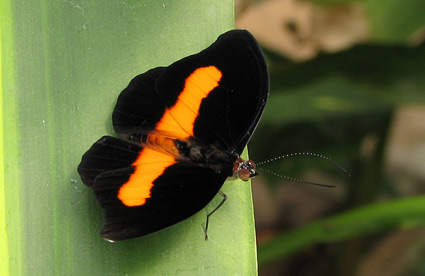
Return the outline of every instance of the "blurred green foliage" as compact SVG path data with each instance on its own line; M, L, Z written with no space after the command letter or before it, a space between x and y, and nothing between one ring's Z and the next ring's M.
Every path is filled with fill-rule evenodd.
M384 166L390 132L393 123L394 113L401 105L425 105L425 46L423 42L412 44L413 37L418 37L425 32L425 1L402 0L380 1L349 1L319 0L314 2L329 6L357 2L364 7L367 13L372 35L370 42L330 54L321 54L309 61L302 63L295 63L273 52L266 51L270 66L271 78L271 93L263 118L250 144L250 154L257 162L288 153L313 152L328 155L352 173L349 179L328 163L315 158L299 157L267 164L267 169L293 177L312 169L327 173L337 186L348 187L343 203L334 210L335 217L330 216L328 220L346 216L350 218L351 232L343 232L336 255L343 259L345 255L351 254L352 262L364 251L360 250L348 252L349 244L356 243L361 248L368 243L368 235L372 232L385 232L401 227L403 218L413 215L413 209L405 208L399 217L392 218L400 223L378 225L383 221L376 220L373 229L361 228L361 221L374 218L369 216L383 196L389 200L381 215L391 215L391 205L397 203L398 194L392 188L395 183L385 175ZM261 266L282 256L288 257L298 252L331 241L326 233L318 238L312 229L321 221L299 229L291 229L259 247L259 258ZM407 206L418 208L425 203L424 197L403 200ZM423 227L425 220L424 216L415 216L414 227ZM282 182L278 177L262 174L271 184ZM336 272L337 261L326 264L334 271L325 275L342 275ZM357 206L369 206L366 212L356 211ZM364 146L366 140L373 142L365 153ZM357 216L350 217L351 212L356 212ZM354 275L354 270L345 275Z

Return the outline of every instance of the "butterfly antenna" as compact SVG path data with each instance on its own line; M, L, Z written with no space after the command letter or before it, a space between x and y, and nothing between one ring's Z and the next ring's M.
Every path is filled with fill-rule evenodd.
M307 184L324 187L329 188L333 188L337 187L335 185L331 185L319 183L307 181L302 180L286 176L282 175L266 169L256 167L258 168L256 169L270 174L284 179L290 181L298 183L302 183Z
M257 163L256 164L257 167L264 164L276 161L282 159L290 157L303 156L311 156L320 158L326 160L330 162L336 167L344 173L345 175L350 176L350 173L347 171L341 166L330 158L320 154L308 152L302 152L298 153L293 153L280 156L273 158ZM268 172L275 175L289 180L294 181L293 179L288 179L287 177L283 177L278 174L277 174L273 172L269 171ZM310 183L306 181L295 181L296 182L303 182L309 184L313 184L315 183ZM266 170L260 168L256 168L265 171L268 171Z

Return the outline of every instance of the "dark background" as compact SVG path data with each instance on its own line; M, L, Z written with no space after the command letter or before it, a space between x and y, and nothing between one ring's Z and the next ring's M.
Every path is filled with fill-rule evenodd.
M265 50L271 73L271 90L268 106L257 130L249 145L250 157L257 162L289 153L312 152L326 155L348 170L352 177L346 176L328 161L313 157L293 157L261 166L278 174L336 186L332 189L287 181L265 173L253 180L253 187L259 251L260 275L392 275L425 275L425 231L423 227L425 219L417 221L414 227L401 227L402 223L379 225L378 230L365 228L357 234L334 242L318 241L295 250L290 249L282 256L275 256L272 261L262 261L267 249L261 245L277 242L276 238L298 231L303 238L310 239L299 229L321 219L339 215L366 206L372 207L360 213L358 220L370 218L375 204L413 198L425 192L425 16L425 1L297 1L293 0L255 1L236 1L236 27L250 30ZM283 250L288 243L276 246ZM411 215L407 209L405 216Z

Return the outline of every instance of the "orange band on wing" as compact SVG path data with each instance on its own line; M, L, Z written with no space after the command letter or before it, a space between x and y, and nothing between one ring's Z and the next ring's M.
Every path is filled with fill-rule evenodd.
M154 130L164 131L168 133L171 133L177 137L182 138L187 138L194 135L193 134L194 123L197 117L202 100L207 97L212 90L217 87L222 76L222 72L214 66L212 66L197 68L186 80L184 88L180 94L174 106L166 110L162 118Z
M202 100L208 96L211 91L219 85L222 74L215 66L197 68L186 80L185 85L176 102L171 108L167 109L161 119L156 126L155 131L162 131L171 134L177 138L186 139L193 135L194 123L197 117ZM176 163L175 157L153 149L147 147L143 148L135 162L131 165L135 167L135 172L131 174L129 180L120 187L118 194L118 198L127 206L139 206L146 203L146 199L151 197L151 189L155 180L170 166Z
M118 198L127 206L139 206L145 204L147 198L150 198L150 191L153 186L154 180L163 173L165 169L175 163L176 163L175 158L171 156L145 147L140 153L140 155L132 165L135 166L135 171L130 176L129 180L119 189Z

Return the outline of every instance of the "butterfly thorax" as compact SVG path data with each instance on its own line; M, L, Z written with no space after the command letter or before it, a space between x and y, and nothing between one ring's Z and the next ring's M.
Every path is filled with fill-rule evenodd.
M228 176L232 176L233 174L232 170L235 163L238 159L238 155L228 150L223 149L213 144L207 145L202 143L196 139L190 139L186 140L176 139L174 142L180 153L178 160L180 161L198 165L198 166L207 167L213 170L217 173L224 174Z
M213 144L207 145L194 138L184 139L176 139L155 134L150 134L148 135L143 135L140 141L143 147L147 147L167 154L173 156L177 161L186 163L197 166L210 168L217 173L224 174L228 176L233 176L233 169L234 165L239 159L238 155L228 150L221 149L219 146Z

